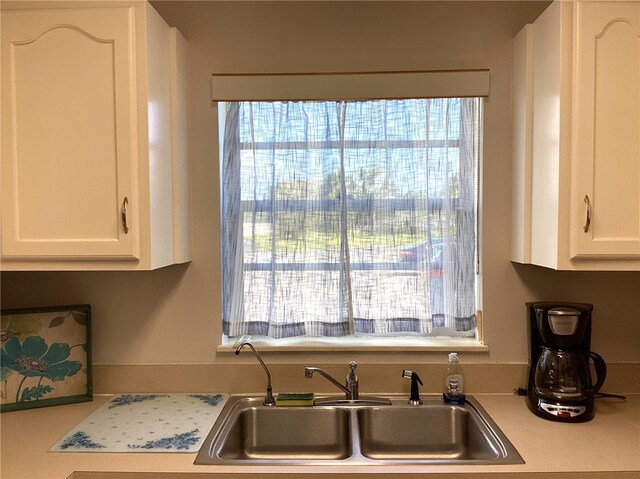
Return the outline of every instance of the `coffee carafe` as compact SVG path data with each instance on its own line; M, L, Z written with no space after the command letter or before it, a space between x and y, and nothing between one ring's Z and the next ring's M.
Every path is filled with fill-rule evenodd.
M534 381L536 394L547 399L563 401L585 400L599 390L603 383L606 372L606 366L602 357L593 352L584 353L570 350L558 350L547 347L543 347L536 366ZM588 362L590 358L594 361L597 382L593 385Z
M592 305L579 303L528 303L529 315L530 365L527 395L527 404L535 414L546 419L565 422L584 422L594 418L594 395L603 385L606 375L606 364L602 357L590 350L591 320ZM595 369L595 382L591 374L590 361Z

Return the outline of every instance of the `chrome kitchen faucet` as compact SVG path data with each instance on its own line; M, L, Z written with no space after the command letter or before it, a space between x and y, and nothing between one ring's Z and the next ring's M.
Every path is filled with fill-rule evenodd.
M359 400L359 391L358 378L354 371L358 364L354 361L350 361L349 366L351 369L346 378L345 387L322 369L317 367L305 367L305 378L312 378L315 371L320 374L344 392L346 400Z

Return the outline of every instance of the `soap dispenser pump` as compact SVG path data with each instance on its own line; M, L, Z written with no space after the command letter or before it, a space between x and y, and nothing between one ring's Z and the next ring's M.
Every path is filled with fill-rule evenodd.
M443 398L446 403L455 404L464 404L465 400L465 384L464 375L458 359L457 353L449 353L447 370L444 376L443 385Z

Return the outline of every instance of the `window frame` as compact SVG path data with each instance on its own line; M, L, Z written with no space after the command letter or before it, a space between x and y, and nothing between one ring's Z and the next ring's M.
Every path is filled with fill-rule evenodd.
M483 340L482 303L482 276L479 266L482 212L480 202L482 184L481 180L476 186L476 192L478 196L476 218L478 222L477 241L478 270L476 290L477 321L475 338L469 338L414 336L378 337L352 335L343 337L313 337L305 336L281 339L276 339L260 336L246 336L230 338L223 335L217 348L218 352L232 352L240 341L251 340L254 345L259 345L262 350L275 352L280 351L367 351L388 352L411 351L445 351L453 349L460 351L489 351ZM479 120L478 155L478 173L475 180L480 180L482 167L483 113L483 102L479 101ZM218 111L220 139L224 138L225 117L226 105L221 101ZM351 200L357 202L366 202L370 200ZM310 200L300 200L304 204ZM321 200L330 203L334 200ZM220 159L220 165L221 171L223 166Z
M470 70L466 71L432 72L391 72L356 74L326 74L327 76L313 74L291 75L217 75L212 80L212 100L218 104L218 122L220 139L224 139L226 100L282 100L281 92L287 90L282 85L304 83L303 87L294 91L316 91L320 84L340 84L348 84L348 89L356 92L352 99L376 99L374 94L361 98L361 86L376 77L386 76L387 84L380 89L379 99L397 98L432 97L479 97L483 99L489 96L489 70ZM251 341L267 351L390 351L446 351L454 348L460 351L489 351L483 341L482 294L483 279L480 263L482 252L482 179L484 124L484 102L480 101L479 107L477 148L478 170L476 177L476 228L477 282L475 290L476 298L476 338L395 337L376 338L355 336L336 338L301 337L273 340L263 337L251 336ZM423 96L400 94L388 96L389 87L402 90L406 77L415 82L418 78L435 80L421 83L422 91L427 91ZM221 352L231 352L239 341L249 339L245 336L238 338L228 338L223 335L217 349ZM233 95L224 97L218 87L224 83L223 90L232 84L236 86ZM247 93L258 85L264 86L260 95L254 96ZM306 99L304 95L296 94L291 100ZM466 94L460 95L461 84L466 88ZM315 92L315 99L327 99L326 92L319 98ZM221 172L224 165L220 155L219 162ZM445 94L433 94L439 89ZM218 81L223 77L224 82Z

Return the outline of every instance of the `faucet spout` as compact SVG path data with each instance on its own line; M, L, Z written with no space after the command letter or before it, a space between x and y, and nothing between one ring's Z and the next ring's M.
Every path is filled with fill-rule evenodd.
M261 365L265 372L267 376L267 388L266 395L265 399L263 403L266 406L275 406L275 401L273 397L272 391L271 376L269 371L265 364L256 350L252 344L248 342L244 342L239 345L235 352L236 355L239 355L241 350L246 346L250 348L256 358Z
M345 394L349 395L350 391L322 369L317 367L305 367L305 378L312 378L315 371L324 377L337 387L342 390Z

